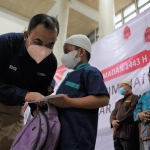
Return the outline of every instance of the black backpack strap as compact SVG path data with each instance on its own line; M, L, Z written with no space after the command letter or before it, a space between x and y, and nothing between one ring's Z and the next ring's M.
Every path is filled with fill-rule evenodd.
M38 122L38 131L36 141L35 140L33 147L32 145L32 150L35 150L38 144L40 138L41 128L41 122L40 115L38 113L37 116L39 121ZM32 128L32 130L33 130L33 129Z
M42 111L41 112L41 113L44 119L45 119L46 127L46 131L47 129L45 139L43 145L40 150L43 150L46 144L49 133L49 129L50 131L49 126L50 128L48 118L46 114Z

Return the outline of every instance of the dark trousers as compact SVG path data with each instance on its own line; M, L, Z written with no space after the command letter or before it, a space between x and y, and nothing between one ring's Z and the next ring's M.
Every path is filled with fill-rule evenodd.
M139 150L140 149L139 142L132 142L124 139L120 139L118 138L114 140L114 146L115 150Z

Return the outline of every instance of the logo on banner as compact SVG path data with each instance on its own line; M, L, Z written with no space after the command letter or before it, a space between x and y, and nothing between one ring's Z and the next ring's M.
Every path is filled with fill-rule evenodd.
M150 62L150 52L149 50L145 50L141 52L120 62L112 66L107 68L107 69L102 70L101 73L103 74L104 80L105 81L107 81L115 78L125 74L129 73L145 66Z
M150 27L148 27L145 32L145 40L146 42L150 42Z
M130 37L131 33L130 29L127 25L124 29L124 39L128 39Z

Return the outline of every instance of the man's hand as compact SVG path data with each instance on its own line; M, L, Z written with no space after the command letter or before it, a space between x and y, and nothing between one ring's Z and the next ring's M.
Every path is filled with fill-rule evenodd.
M38 105L37 106L37 107L33 112L33 116L36 116L38 113L40 109L41 108L45 108L46 105L45 102L39 102L34 104Z
M112 122L113 130L116 131L119 126L119 120L113 120Z
M49 99L48 101L49 103L54 105L55 106L62 108L66 108L71 107L71 98L67 97L69 96L64 95L64 96L57 98Z
M148 111L144 111L138 114L138 118L144 123L146 123L150 122L150 116L146 114L147 112Z
M43 95L37 92L28 92L25 97L25 102L31 102L31 101L40 99L44 97Z

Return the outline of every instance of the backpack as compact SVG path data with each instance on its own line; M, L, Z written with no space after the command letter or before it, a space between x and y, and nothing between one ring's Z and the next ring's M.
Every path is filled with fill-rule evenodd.
M54 150L56 146L59 137L60 129L60 124L57 111L55 107L47 103L47 108L46 110L42 108L36 116L31 120L25 124L21 130L17 135L12 145L10 150Z

